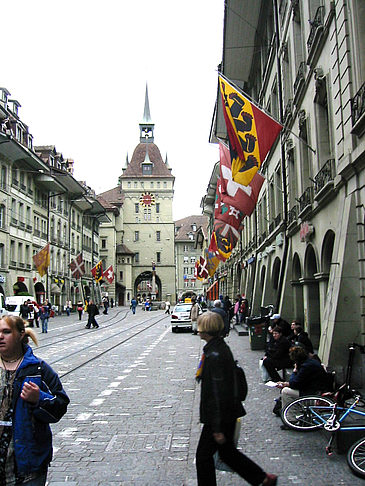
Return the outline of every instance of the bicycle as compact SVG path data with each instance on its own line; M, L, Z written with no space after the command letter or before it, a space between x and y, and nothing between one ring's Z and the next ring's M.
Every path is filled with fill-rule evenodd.
M365 412L355 408L358 407L365 407L362 395L351 387L351 382L352 368L355 349L358 347L361 353L365 353L365 346L354 343L349 345L349 357L345 382L335 393L318 396L307 396L301 397L288 404L282 412L281 417L284 424L292 430L303 431L311 431L322 429L332 433L329 441L326 447L326 453L330 456L333 452L332 445L335 435L338 430L347 431L363 430L365 435ZM361 477L365 478L365 437L352 444L348 452L347 461L349 466L354 473ZM344 424L344 420L349 416L364 419L364 425L348 425ZM352 403L348 404L349 399L353 399Z

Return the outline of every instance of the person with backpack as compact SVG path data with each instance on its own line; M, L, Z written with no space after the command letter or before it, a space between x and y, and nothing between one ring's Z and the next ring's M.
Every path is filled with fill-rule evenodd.
M0 484L22 485L20 484L42 486L46 485L48 467L52 459L52 434L50 428L50 423L58 422L66 412L69 403L69 399L56 372L44 361L34 355L32 349L28 344L29 338L37 345L37 339L33 330L25 326L25 322L21 317L6 315L0 321L0 457Z
M217 313L207 311L198 317L197 326L200 338L208 343L203 347L203 355L197 371L196 378L201 384L200 417L203 427L197 449L196 456L196 463L198 486L216 486L216 476L213 455L218 451L220 459L243 478L251 485L273 486L277 484L277 476L273 474L267 474L255 463L237 449L233 439L237 418L246 414L241 402L242 395L238 392L237 381L237 368L231 351L229 347L221 336L224 326L222 317Z

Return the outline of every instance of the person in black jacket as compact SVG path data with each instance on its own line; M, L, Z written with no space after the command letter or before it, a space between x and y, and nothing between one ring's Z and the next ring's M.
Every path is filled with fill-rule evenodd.
M287 338L282 335L282 330L279 326L275 326L272 331L272 340L269 344L266 352L262 362L263 367L266 368L271 380L276 382L280 381L280 376L277 371L287 367L291 367L292 363L289 357L289 352L290 344Z
M211 310L211 312L214 312L219 314L222 318L224 324L224 328L222 336L224 337L228 336L230 330L229 317L225 310L222 308L222 304L221 300L218 299L214 301L214 306Z
M311 341L308 336L308 333L304 331L301 325L297 323L294 327L294 333L293 342L295 346L300 346L304 348L308 353L313 354L313 346Z
M198 486L216 486L216 480L214 460L213 456L217 450L221 459L251 485L261 485L268 486L277 484L277 476L265 473L260 467L242 453L238 451L233 441L234 432L237 418L243 416L245 412L235 390L235 363L230 349L221 336L224 326L221 315L208 311L197 318L199 336L208 343L203 348L204 353L197 372L197 380L201 382L200 421L204 424L197 449L196 456L196 462Z
M288 382L278 382L277 387L281 389L282 405L283 409L291 402L300 396L307 395L316 395L324 391L328 391L329 386L327 373L319 361L310 357L307 351L301 346L295 346L290 349L290 357L294 365L294 370Z
M92 300L90 298L87 308L86 312L89 314L87 325L84 327L90 330L91 324L93 328L98 328L99 326L95 320L95 316L99 314L99 312L98 307L94 304Z

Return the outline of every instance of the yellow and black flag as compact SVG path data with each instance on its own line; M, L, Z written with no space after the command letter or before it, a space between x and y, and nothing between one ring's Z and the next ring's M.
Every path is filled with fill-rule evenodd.
M91 270L91 272L96 282L100 282L102 280L103 276L103 274L102 261L99 261Z

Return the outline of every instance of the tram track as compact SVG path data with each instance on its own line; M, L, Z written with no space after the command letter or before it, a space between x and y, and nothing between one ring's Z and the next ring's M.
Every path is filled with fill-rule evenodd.
M167 317L163 316L155 321L132 334L132 335L126 337L120 341L102 350L93 356L85 360L73 367L66 371L58 373L61 378L67 376L81 368L89 364L98 359L102 356L110 352L116 348L124 344L139 335L158 324ZM52 366L55 364L64 362L64 361L73 356L78 355L93 348L101 343L109 340L120 334L120 330L118 333L114 333L110 335L103 339L61 357L53 361L47 361ZM145 321L132 326L122 332L129 331L134 328L142 325L151 320L149 319Z
M54 337L50 337L42 339L42 343L47 340L47 342L38 346L36 350L47 348L54 345L65 342L70 339L88 334L90 330L84 328L78 328L73 330L62 332L62 339L50 342ZM109 319L103 321L102 326L103 330L113 326L124 320L128 316L129 312L128 310L123 310L125 311L120 311L114 316ZM124 316L115 322L115 320L121 312L125 312ZM70 337L65 339L64 336L72 334ZM110 321L114 321L109 324L105 325L105 323ZM80 322L78 321L72 324L77 324ZM120 332L125 332L124 330Z

